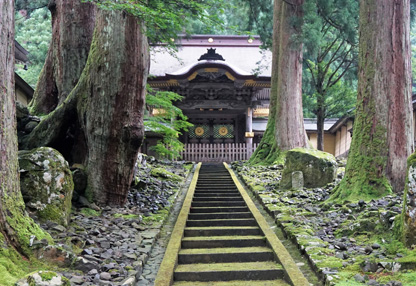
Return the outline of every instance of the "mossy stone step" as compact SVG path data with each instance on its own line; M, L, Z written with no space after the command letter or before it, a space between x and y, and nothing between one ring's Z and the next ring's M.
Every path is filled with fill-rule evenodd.
M241 219L218 219L198 220L188 220L186 224L186 226L190 227L205 226L257 226L257 223L254 218L243 218Z
M223 207L215 207L217 206L211 207L202 207L192 206L190 210L190 213L209 213L228 212L246 212L248 211L248 207L247 206L243 206Z
M184 237L182 240L182 248L208 248L231 247L247 247L266 246L265 237L260 235L255 235L251 236L247 235L248 236L215 236L193 237Z
M266 247L246 247L242 248L218 248L196 249L186 249L180 250L178 258L178 263L182 264L201 263L218 263L241 262L249 262L268 261L272 261L274 258L273 252L270 248Z
M192 213L188 215L188 219L191 220L198 220L217 219L227 219L246 218L252 218L252 216L251 212L240 212L236 213L230 212L225 212L223 213Z
M265 262L256 262L234 263L214 263L186 264L178 265L174 273L174 281L221 281L244 280L265 280L280 279L284 277L284 272L280 264L270 261Z
M175 282L174 281L173 286L248 286L246 285L253 286L290 286L287 282L282 279L279 279L275 280L265 280L255 281L251 280L251 281L244 280L222 281L209 281L205 282L199 281L194 281L190 282L186 281L181 281Z
M191 207L210 207L231 206L244 206L246 205L244 201L236 201L238 202L230 201L226 202L220 201L213 201L205 202L207 201L203 201L199 202L192 202Z
M184 231L184 237L207 236L239 236L258 235L262 234L259 227L254 227L246 226L242 227L230 226L225 226L221 227L186 227Z

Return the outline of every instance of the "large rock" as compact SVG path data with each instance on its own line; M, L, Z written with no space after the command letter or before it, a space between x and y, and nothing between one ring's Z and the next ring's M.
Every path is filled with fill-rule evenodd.
M71 209L71 202L73 191L73 184L72 175L67 162L59 152L49 147L42 147L31 150L24 150L19 152L19 162L21 190L27 209L30 214L42 221L52 221L62 225L67 226Z
M295 148L288 151L286 157L285 167L283 171L281 183L281 187L288 189L292 187L292 173L300 170L303 174L304 186L308 188L321 187L333 181L336 175L337 165L335 157L328 153L311 149L299 148Z
M407 246L411 246L416 244L416 151L408 158L407 162L408 172L406 181L405 192L405 204L404 219L403 223L404 229L400 230L402 233L400 235L404 237L405 242ZM401 223L400 221L396 223Z
M16 283L16 286L70 286L70 284L69 280L60 274L54 272L48 271L39 271L28 275L24 278L23 278Z

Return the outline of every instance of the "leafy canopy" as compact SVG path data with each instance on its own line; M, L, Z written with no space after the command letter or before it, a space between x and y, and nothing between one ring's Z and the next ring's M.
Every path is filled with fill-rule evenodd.
M205 23L207 26L212 25L220 26L221 21L218 15L224 13L225 1L213 0L199 0L195 1L185 0L120 0L83 0L86 2L93 2L103 9L122 10L134 16L143 21L146 27L146 32L150 43L154 44L159 43L164 43L174 48L174 41L178 36L178 34L184 32L183 29L191 19L198 19ZM210 14L206 12L211 9L215 9L219 14Z

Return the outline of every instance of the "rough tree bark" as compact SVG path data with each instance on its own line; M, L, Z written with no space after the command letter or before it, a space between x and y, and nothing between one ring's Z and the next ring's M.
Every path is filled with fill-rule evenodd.
M385 195L392 190L399 191L403 190L406 173L406 161L411 152L413 146L411 96L411 72L409 32L410 26L410 5L409 0L360 0L360 7L359 78L356 117L354 127L354 132L346 169L346 173L333 198L340 201L362 199L367 200Z
M88 182L87 193L91 195L93 200L99 204L121 205L125 203L133 174L133 170L139 148L144 135L143 120L143 110L149 61L147 40L142 27L136 18L123 12L99 10L97 13L94 34L87 62L78 83L64 102L44 120L37 126L25 143L25 147L30 148L37 146L51 146L59 149L69 145L72 163L80 163L85 165L88 176ZM73 139L68 143L68 137Z
M301 34L301 27L297 24L292 24L294 19L300 20L303 16L302 6L305 0L293 0L289 2L281 0L275 0L274 5L273 57L272 62L271 93L270 113L267 127L259 148L255 152L250 160L251 163L262 162L272 162L278 158L281 150L289 150L296 147L308 147L308 143L303 121L302 100L302 44L296 36Z
M58 105L62 103L76 85L86 63L91 43L94 28L96 9L95 5L88 3L83 3L78 0L50 0L48 7L51 12L52 18L52 40L48 52L44 67L40 75L33 99L30 104L32 112L36 114L47 114L54 110Z
M317 150L324 151L324 132L325 112L325 98L324 100L325 95L323 93L319 93L319 91L318 90L317 102L317 106L318 106L316 114L317 116Z
M20 191L18 159L16 122L15 111L14 72L14 0L2 0L0 3L0 17L1 21L0 28L0 133L0 241L5 241L7 246L11 247L19 251L23 255L30 256L29 245L29 240L31 235L35 235L38 239L42 239L48 236L30 219L25 211L25 206ZM0 256L3 255L0 249Z

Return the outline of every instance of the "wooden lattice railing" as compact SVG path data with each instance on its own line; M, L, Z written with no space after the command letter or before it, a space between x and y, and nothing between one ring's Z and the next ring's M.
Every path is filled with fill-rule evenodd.
M213 144L203 144L205 143L198 144L185 144L184 150L181 154L182 160L201 162L228 162L240 160L245 160L249 159L252 154L255 150L257 148L258 144L247 145L246 143L235 143Z

